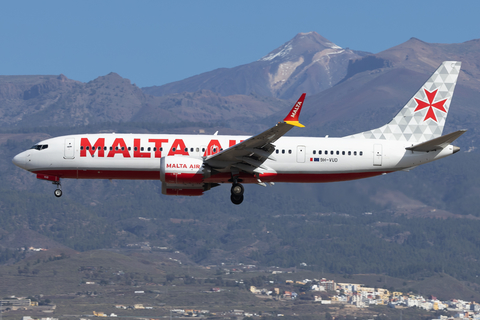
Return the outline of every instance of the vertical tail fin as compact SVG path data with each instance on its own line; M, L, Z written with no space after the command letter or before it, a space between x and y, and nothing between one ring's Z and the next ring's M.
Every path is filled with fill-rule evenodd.
M356 134L348 137L353 138L380 139L414 142L421 142L430 140L441 136L443 131L456 83L460 70L461 62L453 61L444 61L441 65L427 81L422 87L408 102L398 114L393 118L391 122L377 129Z

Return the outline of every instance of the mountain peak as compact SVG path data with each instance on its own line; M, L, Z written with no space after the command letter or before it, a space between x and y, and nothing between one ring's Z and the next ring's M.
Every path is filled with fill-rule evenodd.
M256 62L266 65L264 70L268 70L267 88L274 96L284 98L293 98L306 91L317 93L331 87L342 79L346 74L347 66L349 60L359 58L359 55L348 49L344 49L315 32L310 32L306 33L299 33L292 39Z
M292 39L281 46L260 59L259 61L268 61L289 59L300 56L308 52L319 52L327 49L340 50L344 50L339 46L337 45L313 31L306 33L299 33Z
M304 42L309 43L315 43L326 48L338 49L342 49L342 48L324 37L317 33L318 32L310 31L312 32L304 33L299 33L295 36L293 40L295 41L295 40L299 42L300 43Z
M293 38L257 61L230 69L220 69L159 87L144 88L144 92L155 95L162 95L187 91L194 92L204 88L225 95L254 93L265 96L270 96L285 99L296 99L303 93L315 94L333 86L345 77L349 60L357 59L366 54L342 48L315 32L299 33Z

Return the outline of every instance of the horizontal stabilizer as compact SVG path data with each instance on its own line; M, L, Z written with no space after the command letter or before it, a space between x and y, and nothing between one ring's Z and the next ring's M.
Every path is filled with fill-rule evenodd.
M449 145L459 137L467 131L465 129L454 132L448 134L428 141L410 147L406 147L406 150L427 152L445 148L445 147Z

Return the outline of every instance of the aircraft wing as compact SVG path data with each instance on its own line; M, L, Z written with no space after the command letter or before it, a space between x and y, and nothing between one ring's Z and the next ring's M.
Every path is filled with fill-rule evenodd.
M432 151L439 149L442 149L449 145L468 130L462 129L464 130L459 130L437 138L409 147L406 147L406 150L417 151L421 151L425 152Z
M255 136L253 136L235 145L216 154L206 157L204 162L211 167L220 172L224 172L245 171L249 173L254 173L261 172L267 168L262 164L268 159L275 160L272 154L275 149L273 143L288 132L294 126L305 127L299 123L298 119L306 94L304 93L295 104L283 122L279 122L273 127Z

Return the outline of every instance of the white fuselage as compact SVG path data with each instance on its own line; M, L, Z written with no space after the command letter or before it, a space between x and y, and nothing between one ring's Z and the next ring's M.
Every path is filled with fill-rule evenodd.
M162 157L175 157L178 166L185 157L201 161L207 157L222 151L248 138L247 136L193 135L114 134L85 134L58 137L42 141L37 149L29 149L13 158L16 165L39 175L52 176L60 178L93 179L145 179L160 180L160 165ZM453 145L437 151L425 152L414 152L404 149L412 145L407 142L372 139L297 137L281 137L275 144L275 150L263 164L256 175L243 173L243 182L248 183L257 183L258 179L264 182L328 182L358 179L410 168L453 154ZM230 172L220 171L205 178L202 182L225 183L231 178Z

